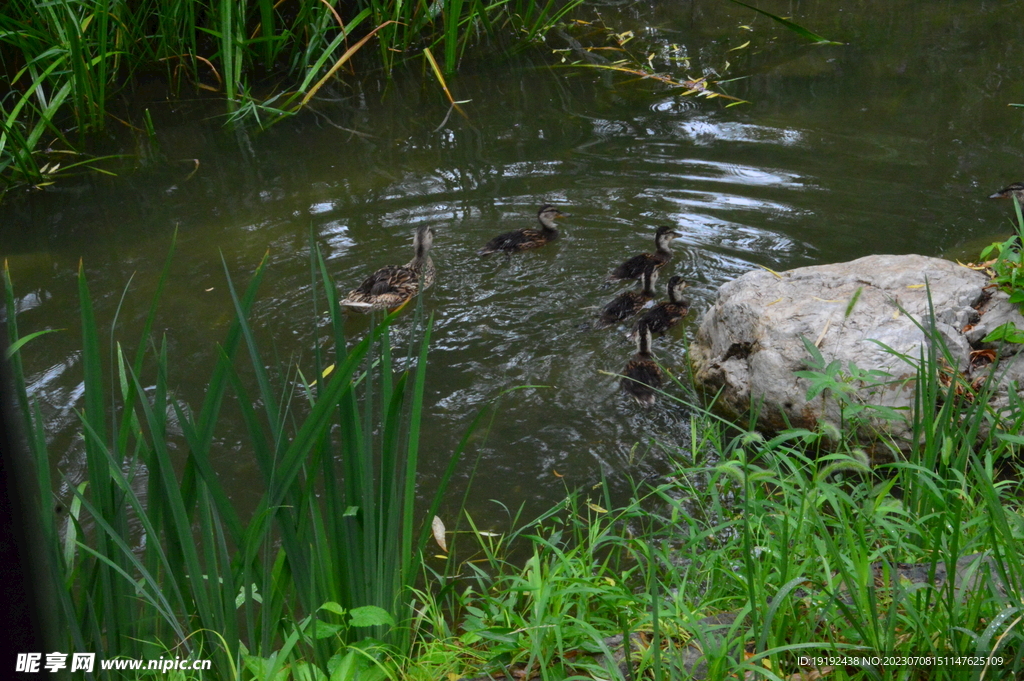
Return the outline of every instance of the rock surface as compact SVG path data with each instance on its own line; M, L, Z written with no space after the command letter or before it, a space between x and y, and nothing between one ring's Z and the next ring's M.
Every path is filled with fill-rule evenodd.
M845 372L853 362L859 369L885 371L891 378L880 381L855 382L855 401L895 408L908 415L914 404L914 366L880 346L879 342L916 361L929 337L918 325L929 328L929 291L935 315L935 329L945 341L960 372L973 378L984 374L972 351L996 348L979 340L1007 320L1024 329L1024 318L1004 293L990 287L987 275L950 261L918 255L873 255L849 262L800 268L778 274L764 270L750 271L720 288L716 302L704 314L689 354L697 382L708 397L720 392L717 407L735 418L748 412L752 402L760 403L759 427L776 432L789 426L815 428L822 421L840 424L840 404L826 393L806 400L810 380L793 375L795 371L807 370L810 356L802 338L817 346L827 364L837 359ZM909 445L909 428L903 420L872 418L858 434L864 442L871 442L881 431L903 446ZM1024 363L1011 356L1022 346L1006 344L997 349L1002 356L1000 384L1004 403L1012 381L1024 382Z

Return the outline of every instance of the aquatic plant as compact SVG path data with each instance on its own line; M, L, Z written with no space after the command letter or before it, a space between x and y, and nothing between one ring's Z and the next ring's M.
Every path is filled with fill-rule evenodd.
M469 46L484 36L530 42L538 38L581 0L540 5L531 0L445 0L435 3L365 0L351 4L328 2L283 3L272 0L188 0L121 2L110 0L56 0L44 3L27 0L9 0L0 14L0 64L10 88L0 94L0 180L6 185L46 185L54 175L78 168L101 169L100 160L80 154L84 134L105 128L114 118L107 106L113 96L142 72L163 72L175 93L189 87L223 96L232 121L247 117L263 125L300 110L373 37L379 44L377 66L388 72L400 61L419 55L424 48L441 47L445 72L452 73ZM272 76L284 84L261 98L252 94L254 87ZM149 120L136 124L152 131Z
M311 256L312 289L324 292L313 308L328 310L333 346L316 345L312 366L267 368L248 318L265 268L262 263L241 293L225 271L235 317L219 351L203 404L193 409L176 397L167 341L152 334L159 294L172 268L169 256L133 356L121 343L116 318L111 328L110 362L106 362L84 269L79 271L84 396L78 414L87 473L83 483L66 487L68 513L60 521L51 511L55 485L43 414L26 387L21 357L33 344L20 344L13 284L5 269L6 307L18 404L39 479L49 587L55 595L59 651L96 653L99 659L171 657L212 660L216 678L238 678L243 668L257 678L271 678L292 664L318 667L321 675L341 664L358 641L372 640L389 655L409 650L414 582L419 575L421 556L439 500L462 449L455 451L430 508L417 510L415 490L420 422L432 322L418 310L408 322L415 329L402 372L392 356L389 315L350 348L343 333L343 318L322 257ZM220 416L229 401L241 415L247 440L240 455L252 457L263 483L252 517L242 518L223 486L216 467ZM238 368L243 355L248 355L248 369ZM369 655L365 644L355 657Z

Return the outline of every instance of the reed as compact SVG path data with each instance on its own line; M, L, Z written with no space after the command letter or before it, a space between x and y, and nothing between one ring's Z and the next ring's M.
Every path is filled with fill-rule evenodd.
M282 669L304 665L326 675L342 656L352 664L370 654L368 645L346 657L362 639L376 640L381 657L409 651L414 591L430 523L462 449L454 454L426 516L416 505L416 467L431 322L419 309L409 321L417 330L400 372L390 343L391 314L350 348L342 332L343 320L322 258L312 256L311 277L323 294L314 307L329 310L334 345L316 348L308 381L300 368L283 366L269 372L248 320L264 270L262 263L243 291L226 275L236 317L221 347L203 404L192 410L175 397L166 341L151 335L158 303L155 297L133 354L112 339L107 360L84 271L79 271L84 399L79 414L89 475L74 491L66 523L58 524L50 511L54 485L43 417L26 389L21 356L32 344L17 345L10 359L25 428L38 471L51 582L58 599L62 651L96 652L99 659L176 657L212 659L215 678L274 678ZM262 478L263 495L251 518L239 517L214 467L218 426L224 405L231 400L240 413L249 439L244 449L255 459ZM6 304L12 345L19 340L14 289L5 270ZM158 289L173 267L169 256ZM122 335L115 318L109 337Z
M62 169L54 167L76 153L88 133L103 129L112 119L107 108L110 98L142 71L162 71L179 92L187 83L197 90L213 91L224 98L231 122L247 118L264 125L294 113L373 36L379 44L378 58L362 62L361 68L391 70L400 62L417 56L425 48L442 48L444 68L450 75L470 46L491 42L503 49L509 43L533 42L582 0L536 6L534 0L445 0L433 4L422 0L361 0L357 3L319 2L285 3L268 0L188 0L116 2L109 0L9 0L0 14L0 65L11 87L0 95L0 180L5 185L42 185ZM253 88L272 76L283 88L259 100L252 95Z

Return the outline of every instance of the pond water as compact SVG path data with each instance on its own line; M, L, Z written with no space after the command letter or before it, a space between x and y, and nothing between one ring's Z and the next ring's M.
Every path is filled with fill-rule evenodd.
M967 254L1008 231L1013 208L986 195L1024 176L1024 111L1008 104L1024 102L1019 53L1024 37L1024 3L920 0L763 2L764 9L785 15L842 45L814 46L766 18L729 2L598 2L579 8L567 33L583 44L607 58L631 57L677 79L716 73L730 81L721 90L750 103L726 108L728 100L685 97L663 84L619 72L567 66L580 57L560 37L512 59L467 63L448 83L467 115L449 114L447 101L428 71L399 74L391 84L368 78L340 87L316 111L257 134L227 130L202 102L169 105L141 83L127 107L154 112L158 146L137 140L126 150L149 162L138 172L60 182L40 193L10 198L2 208L0 252L8 259L21 304L20 330L69 329L38 338L23 351L33 391L45 407L52 450L72 482L84 477L76 415L81 399L76 272L82 259L102 324L109 326L120 303L118 338L132 346L175 230L179 233L173 276L163 298L157 329L167 337L175 397L199 406L216 352L232 317L221 256L236 281L245 281L267 251L270 263L254 318L266 355L310 369L316 329L309 298L308 247L310 228L343 292L377 267L410 259L412 229L425 222L434 226L438 280L424 301L437 320L430 354L423 443L425 493L476 413L510 387L535 385L504 396L488 437L475 442L470 454L481 457L468 505L484 527L503 514L489 499L534 513L604 476L624 495L626 481L665 472L665 448L688 447L688 411L664 399L644 410L620 393L614 377L634 351L620 328L593 332L587 325L618 288L601 288L606 273L627 255L651 249L655 226L673 224L681 234L661 282L676 272L689 280L694 313L654 346L661 363L684 376L688 340L719 285L756 266L780 270L880 253ZM566 210L562 240L530 254L482 259L475 251L494 234L534 224L537 207L547 201ZM219 432L217 466L241 507L249 505L259 475L237 423ZM351 338L365 334L369 321L360 316L347 321ZM470 466L466 464L451 497L460 497Z

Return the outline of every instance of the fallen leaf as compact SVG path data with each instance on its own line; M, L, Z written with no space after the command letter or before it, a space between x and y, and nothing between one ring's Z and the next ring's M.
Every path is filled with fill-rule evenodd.
M445 537L445 526L442 520L438 517L434 515L431 525L433 536L436 542L444 552L448 553Z

